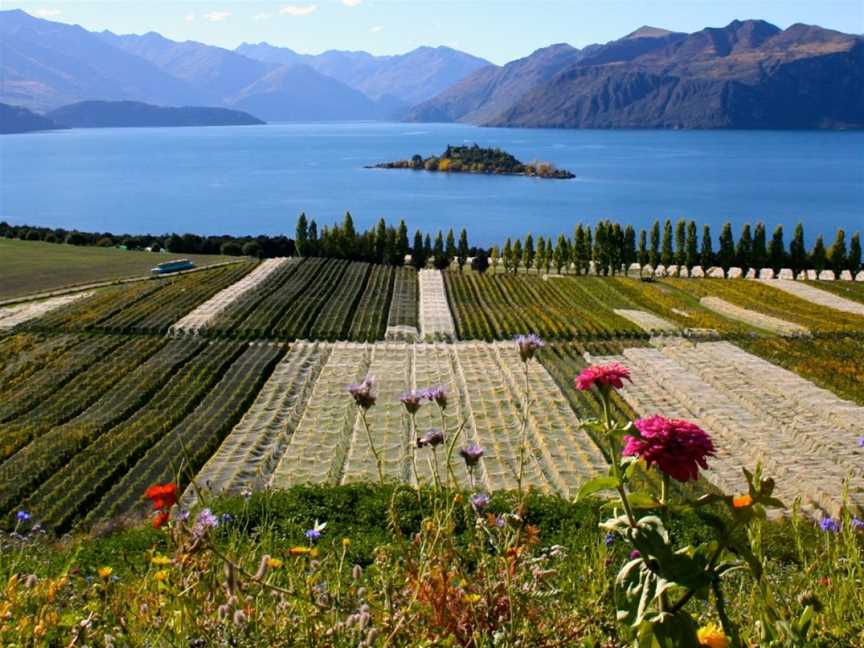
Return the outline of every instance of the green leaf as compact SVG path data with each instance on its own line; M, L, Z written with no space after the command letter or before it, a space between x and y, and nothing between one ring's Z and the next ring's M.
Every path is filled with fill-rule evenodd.
M648 509L661 508L660 502L650 494L645 492L637 492L628 493L628 499L630 504L633 509Z
M577 502L586 497L605 490L615 490L620 486L620 482L615 476L605 476L597 477L586 482L580 487L576 497Z

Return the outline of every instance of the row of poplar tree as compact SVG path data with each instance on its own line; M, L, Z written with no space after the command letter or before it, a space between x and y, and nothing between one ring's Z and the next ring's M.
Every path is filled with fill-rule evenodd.
M528 235L523 239L507 239L502 247L494 246L489 250L469 246L467 230L463 228L457 238L451 228L446 235L440 231L434 236L416 230L411 244L405 220L400 221L398 226L388 225L383 218L371 229L358 232L349 212L341 222L319 230L315 221L301 214L297 223L295 241L297 253L302 256L318 256L397 265L402 265L407 255L411 254L411 264L419 269L431 265L440 269L448 268L455 262L461 269L470 257L475 257L474 268L485 271L487 256L492 263L512 272L519 268L543 270L573 268L578 273L588 273L592 263L600 274L614 274L633 263L668 266L741 268L745 271L751 268L789 268L796 272L806 269L858 272L862 267L861 234L855 233L848 242L844 229L838 229L830 248L819 235L810 249L806 249L803 224L797 224L787 247L783 226L776 227L769 241L764 224L744 225L736 242L731 223L723 224L716 251L710 227L704 224L700 237L695 220L655 221L650 230L641 229L638 234L632 226L604 220L593 226L578 224L571 239L562 234L555 240Z
M413 245L409 243L409 234L405 221L401 220L397 226L388 225L382 217L372 229L361 232L356 230L350 211L340 223L322 227L320 233L315 220L309 220L304 213L299 216L295 236L295 249L300 256L313 256L396 265L403 265L407 255L411 255L411 265L419 269L431 264L438 269L448 268L455 261L461 270L471 255L486 257L484 251L469 247L467 231L464 227L459 234L458 242L452 229L445 235L439 230L433 240L430 234L416 230L413 239Z
M535 241L530 233L523 241L507 239L501 249L494 247L491 252L493 264L500 263L506 270L515 272L519 267L561 271L571 266L579 274L588 273L592 262L599 274L614 274L633 263L655 266L662 265L695 266L750 269L772 268L776 271L787 267L796 272L807 269L857 272L862 266L861 234L855 233L847 244L845 231L838 228L833 244L827 249L821 235L817 237L811 249L806 250L803 225L798 223L787 248L783 226L776 227L769 242L764 224L758 222L754 228L745 223L736 244L731 223L724 224L719 239L719 247L715 252L710 227L704 224L700 239L695 221L680 220L673 226L672 220L666 220L662 226L658 219L648 231L641 229L637 238L635 228L608 221L601 221L592 228L581 224L576 227L572 239L560 234L555 242L541 236Z

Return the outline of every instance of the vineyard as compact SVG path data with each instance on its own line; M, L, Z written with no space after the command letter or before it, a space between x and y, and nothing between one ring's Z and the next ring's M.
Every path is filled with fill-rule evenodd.
M579 422L603 413L597 394L574 390L573 377L590 364L617 360L630 368L634 379L615 398L612 416L621 420L661 412L695 421L713 435L720 450L705 477L724 489L740 482L740 469L761 459L789 502L797 496L811 509L835 511L847 476L850 502L864 507L864 482L857 439L864 429L864 371L860 360L864 330L864 289L859 283L676 279L646 282L624 277L511 275L405 268L334 259L282 258L256 264L246 261L171 277L149 279L0 308L0 511L6 527L13 511L25 509L55 533L145 511L140 494L152 482L179 481L189 504L202 491L234 493L312 483L335 485L378 480L378 466L369 439L370 432L386 480L410 483L448 477L443 448L416 448L416 438L436 428L486 450L474 476L478 488L490 491L516 488L523 425L528 455L524 480L538 490L572 497L586 480L605 471L604 462ZM447 408L428 402L411 418L399 400L404 391L440 386L447 391ZM346 392L346 385L375 375L377 403L363 418ZM512 337L535 332L547 342L535 360L523 365ZM460 459L451 467L462 484L470 478Z

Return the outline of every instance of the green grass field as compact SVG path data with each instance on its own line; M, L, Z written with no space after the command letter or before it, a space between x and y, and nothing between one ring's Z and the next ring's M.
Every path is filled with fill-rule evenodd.
M114 248L80 247L68 245L0 238L0 300L87 283L149 275L149 270L158 263L175 258L188 258L199 266L214 264L236 258L217 255L203 255L155 253L122 250Z

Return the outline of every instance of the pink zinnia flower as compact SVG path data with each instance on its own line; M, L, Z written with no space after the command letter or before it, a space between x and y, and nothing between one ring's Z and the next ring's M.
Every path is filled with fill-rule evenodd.
M594 365L583 370L575 379L575 387L580 390L588 390L595 385L602 388L611 386L616 389L623 389L623 379L630 380L630 370L617 362L604 365Z
M662 416L655 416L637 420L633 423L640 433L641 437L625 436L626 444L623 454L627 456L639 456L650 466L657 465L661 471L681 482L698 479L699 468L708 469L706 457L715 455L715 448L708 434L703 430L689 421L678 419L669 419Z

